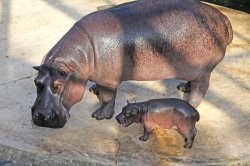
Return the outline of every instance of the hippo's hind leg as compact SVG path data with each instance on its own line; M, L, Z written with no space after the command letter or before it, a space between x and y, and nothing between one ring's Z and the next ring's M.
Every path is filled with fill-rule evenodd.
M115 88L111 88L105 87L98 85L93 85L89 90L95 94L96 94L101 104L101 105L92 115L92 117L98 119L96 120L108 119L112 118L112 117L114 113L114 109L116 93L117 89Z
M185 145L184 146L185 148L190 149L192 147L195 136L196 136L197 130L195 127L195 124L192 125L188 124L184 125L186 124L183 125L185 126L178 126L178 127L177 131L181 134L185 141Z
M190 82L191 84L191 91L189 95L188 96L188 100L187 100L193 107L197 108L201 102L209 86L210 76L211 73L207 73L207 74L195 80Z

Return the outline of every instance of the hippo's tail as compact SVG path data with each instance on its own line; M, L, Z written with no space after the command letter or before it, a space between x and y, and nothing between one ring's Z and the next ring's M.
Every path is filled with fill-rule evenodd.
M197 110L196 109L194 117L195 115L196 118L197 123L198 122L200 118L200 116Z
M233 38L233 33L232 26L228 18L226 16L224 20L227 27L228 35L228 43L226 44L230 44L232 42Z

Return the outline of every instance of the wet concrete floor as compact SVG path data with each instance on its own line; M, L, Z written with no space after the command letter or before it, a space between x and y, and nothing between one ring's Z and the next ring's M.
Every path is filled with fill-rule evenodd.
M246 165L250 163L250 112L249 108L250 100L250 15L230 9L216 6L221 11L230 18L234 31L234 39L228 48L223 62L218 65L212 74L210 87L202 103L198 108L201 118L197 125L198 132L192 149L188 150L183 148L183 140L177 131L156 129L147 142L141 142L138 138L143 132L142 126L134 124L125 129L118 125L114 119L99 121L91 118L91 114L98 106L98 99L86 90L83 100L71 109L71 118L64 128L60 129L37 128L32 126L30 109L36 97L36 92L33 80L36 74L32 66L39 65L43 57L47 52L68 30L78 19L102 6L118 4L126 0L100 0L96 1L82 0L35 0L27 0L23 1L13 0L1 0L0 5L0 107L0 165L136 165L218 165L229 164ZM118 90L115 109L117 115L126 103L126 99L142 101L152 98L173 97L182 98L183 94L176 90L175 86L181 81L177 80L167 80L165 81L141 82L130 81L122 83Z

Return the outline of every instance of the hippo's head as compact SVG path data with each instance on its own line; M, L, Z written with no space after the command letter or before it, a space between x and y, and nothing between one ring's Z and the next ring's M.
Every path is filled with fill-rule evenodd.
M32 119L34 124L38 126L44 127L57 128L63 128L70 116L69 111L71 107L82 99L85 89L86 81L83 81L80 76L72 72L67 71L51 65L47 65L43 64L43 65L34 68L38 70L38 74L34 81L37 88L37 97L35 102L32 108Z
M126 127L133 123L133 122L138 123L140 122L141 118L140 108L138 107L136 103L130 103L128 102L127 106L126 106L122 108L122 112L115 117L118 123L124 125L122 126Z

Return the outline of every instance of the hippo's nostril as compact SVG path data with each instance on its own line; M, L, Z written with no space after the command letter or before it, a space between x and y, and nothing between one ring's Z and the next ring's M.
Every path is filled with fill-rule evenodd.
M51 113L50 116L51 119L54 119L56 115L54 114L56 113Z
M50 119L50 117L52 116L48 115L46 116L45 116L44 120L46 121Z
M45 116L43 116L45 121L54 120L56 118L56 114L53 112Z
M44 120L45 118L45 116L44 115L39 113L40 112L34 112L33 115L33 119L38 120Z
M39 113L35 112L33 114L33 118L37 120L39 119Z

